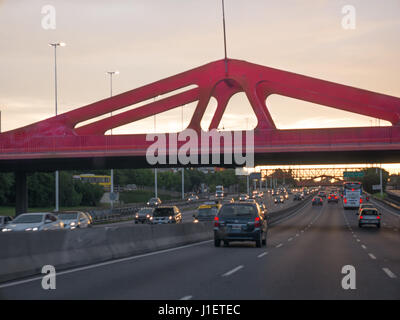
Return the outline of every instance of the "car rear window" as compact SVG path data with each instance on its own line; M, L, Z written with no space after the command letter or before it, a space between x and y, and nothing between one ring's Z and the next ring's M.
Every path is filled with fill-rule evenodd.
M157 217L161 217L174 215L174 209L172 208L158 208L154 210L153 215L153 216Z
M378 215L378 211L376 210L369 209L365 209L363 210L362 211L362 215L376 215L374 216Z
M235 204L231 205L225 205L222 207L218 216L223 217L237 217L241 216L248 217L252 217L257 215L257 210L255 206L253 205L242 205Z

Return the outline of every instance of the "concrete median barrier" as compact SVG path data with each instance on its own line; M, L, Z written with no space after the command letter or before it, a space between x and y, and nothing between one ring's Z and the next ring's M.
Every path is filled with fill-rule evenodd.
M12 280L39 274L44 265L54 265L58 271L65 269L97 263L154 251L165 249L211 239L213 238L212 222L206 223L191 223L156 225L111 225L95 228L68 230L33 232L20 232L0 233L0 282ZM309 202L311 196L302 201L282 210L268 212L268 221L271 227L295 213Z
M55 266L58 271L64 269L102 262L110 260L174 247L178 246L211 239L213 235L212 223L199 223L195 224L150 225L107 227L91 229L50 231L42 232L19 232L0 234L0 243L2 247L0 251L0 282L3 282L33 275L40 274L42 267L49 264Z

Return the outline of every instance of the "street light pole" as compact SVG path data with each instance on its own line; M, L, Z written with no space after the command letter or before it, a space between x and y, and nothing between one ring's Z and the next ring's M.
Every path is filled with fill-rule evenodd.
M111 208L113 208L113 204L114 200L113 201L114 189L114 171L115 170L111 169L111 179L110 198L110 202ZM113 75L115 75L119 74L119 71L108 71L106 72L110 77L110 97L114 96L113 95ZM110 131L111 137L112 135L112 127ZM111 118L112 116L112 111L110 114Z
M61 42L57 43L49 43L49 46L54 47L54 65L55 85L55 114L57 117L58 113L58 105L57 74L57 47L61 46L62 47L66 45L65 43ZM55 173L55 212L59 212L59 172L58 169Z

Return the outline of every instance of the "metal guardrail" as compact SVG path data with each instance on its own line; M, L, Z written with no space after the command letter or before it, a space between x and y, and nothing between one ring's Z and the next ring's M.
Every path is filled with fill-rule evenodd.
M90 210L86 212L91 215L93 219L94 224L109 223L118 221L122 221L133 220L137 211L141 208L146 207L146 203L137 203L124 206L100 210ZM181 209L183 209L193 205L194 204L198 204L205 201L203 199L199 199L199 200L188 202L185 200L169 200L163 201L161 205L173 205L177 206Z

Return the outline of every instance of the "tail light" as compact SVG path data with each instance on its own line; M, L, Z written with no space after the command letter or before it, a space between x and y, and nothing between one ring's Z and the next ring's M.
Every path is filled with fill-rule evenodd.
M347 203L347 198L343 198L345 199L343 200L346 205Z
M215 216L214 221L214 227L219 227L219 217L217 216Z
M335 195L335 199L338 199L337 195L336 197Z
M362 198L360 198L360 205L363 201Z
M363 219L363 216L360 216L360 219Z
M380 219L380 216L377 216L377 219Z
M255 222L254 226L255 228L259 228L260 226L260 218L258 217L255 218Z

